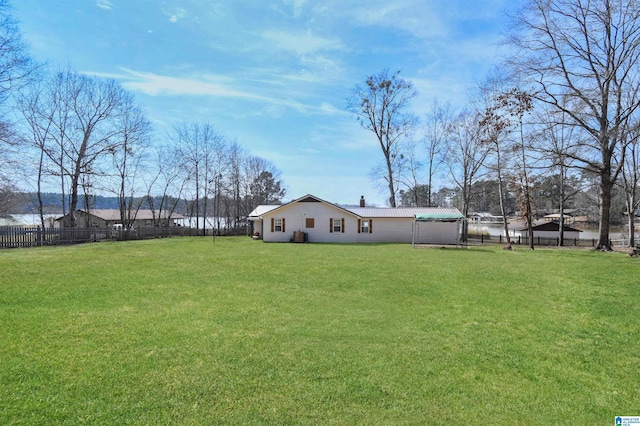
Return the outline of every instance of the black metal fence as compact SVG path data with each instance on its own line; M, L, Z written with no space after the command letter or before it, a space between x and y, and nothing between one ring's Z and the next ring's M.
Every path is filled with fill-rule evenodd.
M182 227L143 228L126 230L107 228L84 228L66 229L31 227L0 227L0 249L76 244L90 242L122 240L135 240L183 236L190 236L201 235L202 231L194 228Z
M468 236L469 243L477 243L481 244L488 243L493 243L506 244L507 241L505 236L471 235ZM564 238L563 243L563 247L596 247L598 240L594 239ZM533 246L559 246L560 241L558 237L554 238L542 237L537 236L533 238ZM529 246L529 236L511 236L511 243L514 245L522 245Z

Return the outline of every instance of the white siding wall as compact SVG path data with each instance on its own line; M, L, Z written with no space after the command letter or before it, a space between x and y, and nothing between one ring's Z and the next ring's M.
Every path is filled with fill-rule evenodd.
M456 222L419 222L417 225L415 244L456 244L458 241L458 230L459 224Z
M294 230L308 233L308 242L357 242L357 219L353 214L320 202L301 202L292 204L264 215L263 232L263 240L269 242L287 242L292 239ZM271 218L285 218L285 232L271 232ZM330 218L343 219L345 223L344 232L330 232ZM314 218L314 228L305 228L307 218Z
M358 234L359 242L397 242L412 243L412 229L413 219L409 218L372 218L372 232L369 234Z

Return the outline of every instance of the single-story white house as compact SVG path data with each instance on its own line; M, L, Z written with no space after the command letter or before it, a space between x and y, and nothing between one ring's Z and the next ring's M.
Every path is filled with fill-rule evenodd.
M334 204L309 194L282 205L260 205L250 213L247 219L253 223L253 233L266 242L300 242L299 236L304 233L304 240L311 242L339 242L352 243L397 242L421 244L458 244L460 241L461 225L464 216L456 208L429 208L425 207L391 208L365 207L364 196L360 201L360 207L345 207Z
M560 226L559 222L553 222L543 221L542 223L533 223L533 234L534 238L558 238L559 234ZM563 228L564 232L564 239L579 239L580 237L581 230L574 228L565 224ZM524 225L516 228L511 231L511 236L515 236L528 237L528 227Z

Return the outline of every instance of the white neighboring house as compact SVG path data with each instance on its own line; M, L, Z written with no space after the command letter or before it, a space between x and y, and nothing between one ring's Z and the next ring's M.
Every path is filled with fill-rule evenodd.
M363 197L360 201L360 207L342 207L309 194L282 205L261 205L251 212L247 219L253 223L253 231L266 242L293 242L294 232L304 232L308 242L337 242L352 243L395 242L423 244L459 244L460 229L459 224L463 216L456 208L387 208L365 207ZM417 215L431 215L435 220L420 223L419 241L414 241L414 231Z
M494 215L488 212L475 212L469 215L469 223L488 224L503 224L505 219L501 216Z

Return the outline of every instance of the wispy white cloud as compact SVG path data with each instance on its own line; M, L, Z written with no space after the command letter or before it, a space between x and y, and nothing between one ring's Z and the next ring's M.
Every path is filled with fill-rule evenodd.
M121 68L122 73L109 73L85 72L85 74L118 80L126 89L152 96L208 96L213 97L236 98L253 101L259 105L247 115L264 115L274 117L282 117L288 109L293 109L305 115L320 115L331 116L346 113L328 102L322 102L318 104L306 103L292 98L272 96L260 94L255 91L233 89L232 86L238 87L242 84L228 77L204 73L196 76L192 73L187 77L178 77L162 75L149 72L142 72Z
M288 89L290 87L297 88L296 83L304 84L305 83L324 86L333 83L344 75L344 55L349 49L338 37L318 35L310 31L300 31L268 30L261 33L262 43L262 52L273 52L272 57L280 59L278 63L272 62L270 78ZM303 86L303 90L309 91L309 86Z
M337 108L333 105L327 102L322 102L319 106L319 110L323 112L326 115L338 115L345 114L345 111L342 110Z
M209 74L205 74L201 75L197 78L187 78L168 76L147 72L140 72L122 68L124 74L120 76L119 80L126 80L122 83L125 88L152 96L163 95L197 95L216 96L242 98L250 99L258 97L253 94L232 89L226 86L221 80L225 80L225 78Z
M284 0L285 5L286 4L290 4L292 6L293 12L293 16L296 18L300 17L303 7L306 2L306 0Z
M110 0L97 0L96 2L96 6L103 9L108 10L112 10L112 6L113 6Z
M187 12L184 8L177 7L170 10L166 9L162 9L163 15L164 14L169 17L169 21L173 23L176 23L179 19L183 19L187 16Z
M466 0L448 1L398 0L391 2L387 0L369 0L366 8L359 2L346 2L340 0L330 4L332 16L339 17L344 21L352 22L355 26L391 28L411 35L419 39L445 38L451 36L460 30L461 22L467 24L472 21L495 20L497 16L501 15L506 7L516 2L515 0Z
M288 32L280 30L270 30L263 32L263 37L270 42L277 48L299 54L310 54L322 51L335 50L341 50L345 48L339 40L314 35L311 31L301 32Z

